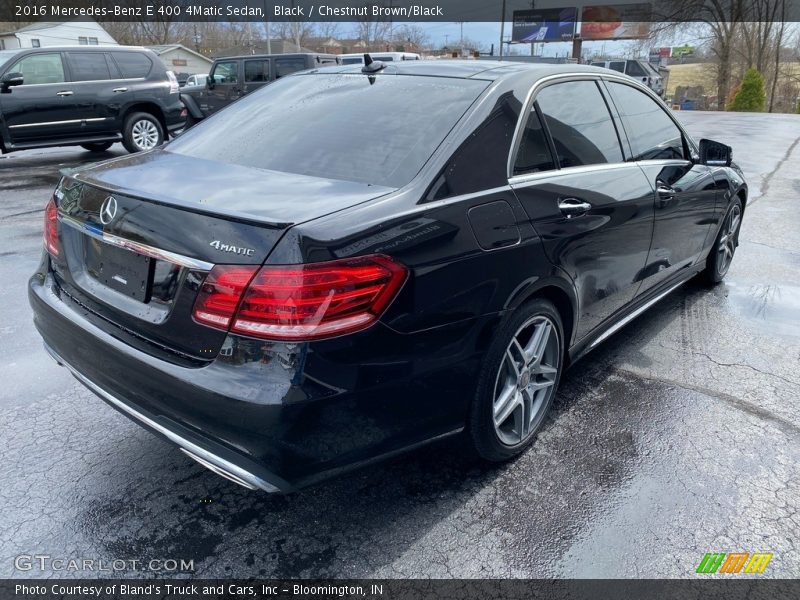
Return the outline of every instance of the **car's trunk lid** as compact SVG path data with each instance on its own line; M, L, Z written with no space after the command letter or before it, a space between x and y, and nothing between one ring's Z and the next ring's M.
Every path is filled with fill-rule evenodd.
M224 341L226 334L196 323L191 316L196 294L209 269L218 264L262 264L285 231L296 223L306 221L388 193L391 189L221 164L162 152L156 152L103 163L66 176L57 193L60 218L61 257L53 261L57 281L70 298L103 319L109 327L124 330L126 340L154 353L174 352L175 356L202 361L215 358Z

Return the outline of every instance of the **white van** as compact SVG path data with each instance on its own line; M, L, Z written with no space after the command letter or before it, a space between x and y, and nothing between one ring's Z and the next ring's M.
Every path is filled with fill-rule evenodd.
M390 52L376 53L370 52L369 54L373 60L384 62L415 60L421 60L420 54L403 52ZM364 64L364 53L353 53L351 54L343 54L339 56L340 64L345 65Z

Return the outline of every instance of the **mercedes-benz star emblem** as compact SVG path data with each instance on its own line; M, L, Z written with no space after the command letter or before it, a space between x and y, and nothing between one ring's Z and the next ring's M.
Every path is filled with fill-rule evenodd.
M100 214L100 219L103 225L107 225L115 218L117 210L117 200L112 196L108 196L104 201L101 207Z

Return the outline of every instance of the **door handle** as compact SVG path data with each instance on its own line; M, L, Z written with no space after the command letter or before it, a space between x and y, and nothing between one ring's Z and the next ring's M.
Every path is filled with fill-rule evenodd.
M112 92L117 93L129 91L127 87L120 87L118 88L114 88L112 91Z
M666 206L670 201L674 199L676 192L676 190L670 186L667 185L662 182L657 182L657 186L656 191L660 207Z
M568 219L584 215L592 208L592 204L580 200L576 198L567 198L559 200L558 207L562 214Z
M63 90L65 91L60 91L56 93L57 96L66 97L64 96L69 96L73 95L73 91L69 90Z

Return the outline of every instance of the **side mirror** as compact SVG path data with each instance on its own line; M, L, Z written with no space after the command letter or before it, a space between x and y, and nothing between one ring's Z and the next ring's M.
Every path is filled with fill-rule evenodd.
M206 80L206 87L209 89L214 89L215 86L214 77L210 74Z
M730 166L732 161L732 148L727 145L707 139L701 139L699 143L700 159L700 163L709 166Z
M24 81L23 74L18 72L11 72L4 75L0 81L0 85L2 85L3 90L7 91L10 87L22 85Z

